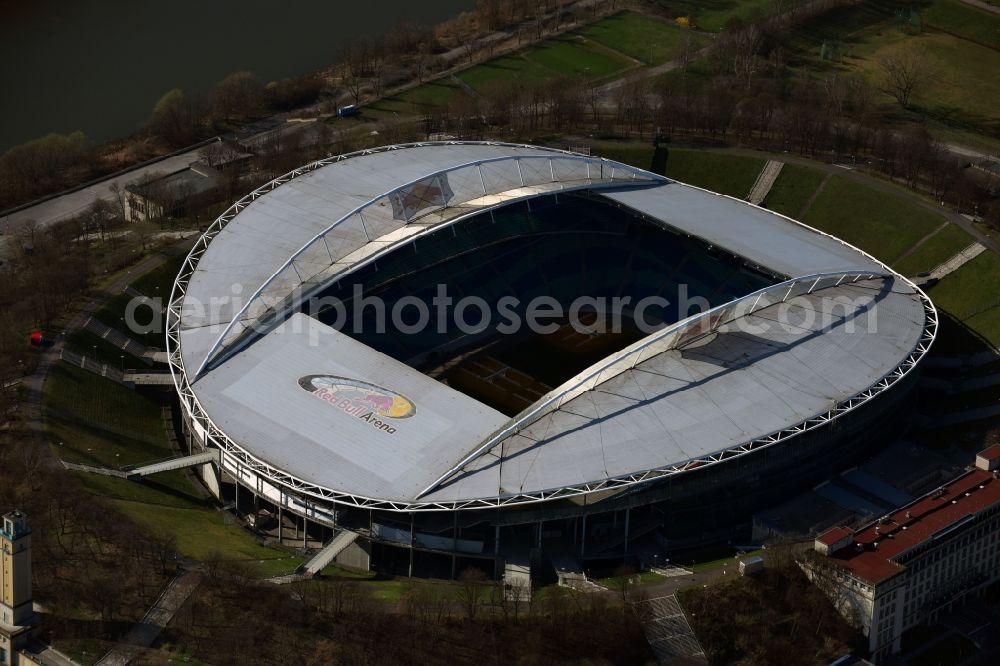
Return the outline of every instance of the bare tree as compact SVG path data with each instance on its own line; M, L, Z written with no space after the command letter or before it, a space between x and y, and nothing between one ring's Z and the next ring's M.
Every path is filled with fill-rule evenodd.
M482 591L486 584L487 577L481 570L474 568L467 568L459 576L456 592L459 602L469 620L475 620L480 604Z
M908 108L914 96L922 91L926 84L934 78L934 72L932 66L928 59L913 49L907 49L882 57L879 61L879 65L882 75L882 90L894 97L901 107Z

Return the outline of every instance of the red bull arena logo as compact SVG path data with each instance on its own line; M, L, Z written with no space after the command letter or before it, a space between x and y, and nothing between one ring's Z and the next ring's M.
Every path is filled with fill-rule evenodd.
M378 430L395 435L396 429L389 420L406 419L417 413L414 403L406 397L370 383L342 377L323 375L309 375L299 379L298 385L313 395L350 416L365 421Z

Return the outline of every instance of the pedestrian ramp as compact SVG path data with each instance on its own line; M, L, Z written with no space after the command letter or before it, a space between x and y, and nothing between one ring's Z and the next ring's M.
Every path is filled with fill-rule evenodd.
M158 385L162 386L173 385L173 379L170 372L124 372L124 382L136 385Z
M201 465L219 461L219 449L212 449L201 453L162 461L126 470L127 478L132 479L142 478L154 474Z

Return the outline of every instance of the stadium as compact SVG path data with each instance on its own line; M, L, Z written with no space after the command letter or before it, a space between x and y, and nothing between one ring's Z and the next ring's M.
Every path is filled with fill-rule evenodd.
M266 509L327 542L330 559L397 574L447 576L472 565L499 575L507 566L538 567L547 562L651 562L654 554L736 540L750 515L857 462L893 432L937 329L936 309L918 287L874 258L843 241L761 208L607 159L527 145L455 141L390 146L320 160L278 178L233 204L199 239L177 278L168 308L167 349L189 446L212 460L199 470L210 490L240 514Z

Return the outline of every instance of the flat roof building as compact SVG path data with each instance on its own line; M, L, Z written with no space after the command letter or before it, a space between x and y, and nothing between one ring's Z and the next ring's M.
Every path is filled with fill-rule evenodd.
M832 598L841 613L862 626L876 661L899 651L901 634L911 627L933 622L1000 578L1000 473L989 465L999 457L988 449L978 456L975 467L956 479L855 531L845 527L832 528L815 539L814 549L820 556L806 562L806 573Z

